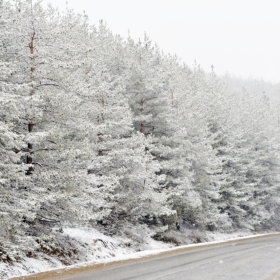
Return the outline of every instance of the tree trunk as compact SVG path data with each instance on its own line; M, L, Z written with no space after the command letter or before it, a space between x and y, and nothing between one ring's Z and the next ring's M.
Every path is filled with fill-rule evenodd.
M30 143L28 143L29 156L28 154L27 157L27 161L26 159L27 164L32 164L33 160L31 155L33 152L32 153L33 147L34 146ZM30 166L27 171L26 174L27 175L31 175L34 170L33 166ZM28 125L28 132L31 133L33 129L34 124L30 123Z
M30 78L33 83L34 77L35 66L34 47L35 31L34 31L31 38L29 45L30 53L32 55L31 58L30 77ZM29 154L27 155L26 162L28 164L32 164L33 160L32 156L31 156L33 152L33 147L32 143L28 143L28 148ZM34 124L29 122L28 125L28 131L30 134L33 130ZM26 174L27 175L32 175L32 174L34 170L33 166L30 166L27 171ZM31 87L30 94L31 96L34 95L34 86L32 82Z
M144 107L144 101L145 100L141 99L140 104L140 109L141 115L143 113ZM145 126L143 122L141 122L140 127L140 132L144 134L145 134Z

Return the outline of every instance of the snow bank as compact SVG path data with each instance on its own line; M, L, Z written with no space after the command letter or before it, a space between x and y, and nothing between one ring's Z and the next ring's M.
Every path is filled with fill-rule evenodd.
M143 251L150 250L151 252L156 249L167 249L175 246L174 245L156 241L149 237L149 233L141 239L141 242L136 242L137 236L125 236L127 235L113 237L107 236L94 229L64 228L64 235L66 236L75 239L79 245L76 251L75 262L73 259L73 265L80 265L84 263L90 263L103 262L107 260L127 258L124 256L130 256L139 251ZM39 252L35 258L26 258L20 262L11 264L9 263L0 263L0 279L7 279L18 276L22 276L44 271L65 267L63 263L53 256L49 256ZM139 257L143 255L140 254Z
M209 232L205 234L210 242L191 244L176 247L172 244L168 244L158 241L156 241L149 237L146 237L143 244L137 248L133 242L133 240L125 236L121 237L109 237L93 229L88 229L68 228L64 230L64 234L77 240L81 244L80 248L77 248L77 254L80 254L80 260L72 265L67 267L53 257L48 256L44 254L39 254L37 259L31 258L27 258L19 263L12 264L0 263L0 279L8 279L17 276L22 276L44 271L50 271L59 268L65 267L65 269L85 267L95 264L115 262L118 261L122 261L155 255L166 252L171 252L179 249L190 248L215 244L219 244L224 242L264 236L269 234L249 235L249 232L238 232L229 234Z

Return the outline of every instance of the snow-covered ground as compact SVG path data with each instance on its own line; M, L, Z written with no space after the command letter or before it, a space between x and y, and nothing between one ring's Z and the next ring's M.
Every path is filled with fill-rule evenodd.
M153 240L148 234L145 236L138 236L135 234L132 236L127 236L109 237L93 229L88 229L68 228L64 230L64 234L77 240L80 246L77 250L77 257L75 262L70 266L86 266L90 264L97 263L124 260L157 254L164 251L169 250L175 247L176 245ZM58 259L42 253L37 255L37 258L26 258L20 262L12 264L8 263L0 263L0 279L8 279L12 277L26 275L49 270L65 267L65 265ZM231 239L236 239L242 237L249 236L249 232L239 232L230 234L226 234L209 232L204 234L204 241L206 240L210 243L220 242ZM185 247L196 246L200 246L205 243L194 244L196 245L190 244L192 242L186 242ZM137 238L141 239L137 243Z
M138 251L152 250L157 249L165 249L174 247L174 245L156 241L149 237L149 235L145 236L141 236L134 233L133 234L115 237L110 237L105 235L94 229L64 228L64 234L78 241L79 246L76 251L77 253L76 259L78 259L72 263L95 262L102 261L113 258L120 258L126 255L132 254ZM14 276L21 276L66 266L57 258L42 253L38 253L36 258L26 258L20 262L12 264L8 263L0 263L0 279L8 279Z

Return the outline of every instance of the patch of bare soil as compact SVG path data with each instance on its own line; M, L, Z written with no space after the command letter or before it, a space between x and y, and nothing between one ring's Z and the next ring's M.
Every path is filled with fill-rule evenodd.
M280 280L280 270L279 270L273 274L264 280Z

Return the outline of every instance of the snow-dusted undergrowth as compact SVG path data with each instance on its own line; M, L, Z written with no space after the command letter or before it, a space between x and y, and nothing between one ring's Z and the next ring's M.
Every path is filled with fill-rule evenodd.
M126 235L114 237L107 236L93 229L65 228L64 235L77 241L76 255L71 264L80 266L95 263L129 259L130 258L137 258L158 253L176 247L171 243L164 243L160 241L156 241L149 236L149 233L139 236L135 233L130 233L130 235ZM62 261L57 256L49 256L40 252L35 258L27 258L17 263L0 263L0 279L8 279L17 276L22 276L44 271L65 267ZM203 233L193 230L183 230L183 232L175 231L170 233L181 245L186 244L189 246L197 242L209 243L218 242L250 235L250 233L245 231L228 234L227 233L209 232Z
M133 232L128 232L122 236L111 237L103 234L94 229L65 228L63 235L67 238L75 240L76 248L74 248L76 253L75 257L72 258L72 261L67 258L69 264L88 262L95 262L112 258L113 257L120 258L126 255L145 250L166 249L174 247L174 245L156 241L149 237L149 231L146 235L141 234L141 236ZM14 276L21 276L34 273L65 266L65 261L59 256L50 256L44 253L39 253L33 258L25 258L21 261L17 263L0 263L0 279L7 279Z

